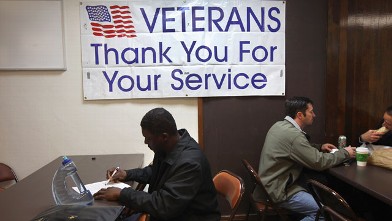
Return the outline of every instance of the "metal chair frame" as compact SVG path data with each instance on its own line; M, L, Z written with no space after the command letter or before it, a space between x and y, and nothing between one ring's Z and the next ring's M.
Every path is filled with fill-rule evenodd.
M242 159L242 162L250 176L252 182L252 186L251 191L249 196L250 200L250 205L246 217L247 221L248 219L252 205L261 219L261 220L265 220L266 216L277 216L281 220L290 220L290 215L292 212L279 207L272 199L267 191L264 186L257 172L249 163L246 159ZM256 187L259 186L265 198L263 202L258 201L254 199L252 194Z
M342 196L334 190L327 186L313 179L309 179L307 182L308 188L310 192L320 208L318 212L316 217L316 221L319 220L321 215L324 215L325 219L331 221L339 220L340 221L357 221L362 220L355 213L350 206Z

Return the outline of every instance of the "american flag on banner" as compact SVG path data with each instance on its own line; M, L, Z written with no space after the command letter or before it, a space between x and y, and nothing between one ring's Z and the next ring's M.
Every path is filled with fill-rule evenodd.
M131 14L130 13L129 6L125 6L113 5L109 7L102 5L95 6L85 6L92 26L93 35L98 36L102 36L106 38L120 37L124 37L131 38L136 37Z

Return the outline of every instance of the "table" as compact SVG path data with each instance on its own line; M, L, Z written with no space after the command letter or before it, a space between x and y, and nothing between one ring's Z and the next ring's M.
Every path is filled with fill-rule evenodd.
M382 201L392 207L392 170L376 166L370 165L363 167L357 166L355 161L349 166L340 166L328 169L328 173L331 175L368 194Z
M29 221L41 212L55 205L51 190L52 179L56 171L60 166L62 161L62 157L59 157L7 189L0 193L0 220L8 220ZM106 170L109 168L118 166L121 168L128 169L142 167L144 156L143 154L116 154L112 155L81 155L67 156L74 161L78 169L78 173L84 184L86 184L105 180L106 176ZM95 200L92 206L113 205L119 205L118 203L114 202L103 201Z

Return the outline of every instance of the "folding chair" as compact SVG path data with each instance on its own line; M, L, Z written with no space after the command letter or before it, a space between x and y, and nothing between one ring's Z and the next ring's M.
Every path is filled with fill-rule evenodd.
M316 221L319 220L320 216L323 215L327 221L358 221L363 219L357 216L350 206L342 196L332 189L321 183L312 179L308 179L307 183L309 190L312 195L320 208L318 212L316 217Z
M258 174L254 168L250 165L248 161L242 158L242 162L249 174L252 182L252 186L249 198L250 200L250 205L246 216L246 220L248 219L250 211L252 206L256 211L260 219L264 221L267 216L273 216L278 217L282 220L290 220L290 216L292 215L292 212L279 207L272 199L265 188ZM255 200L252 194L256 187L256 186L260 187L264 196L265 201L259 201Z
M231 212L228 221L232 221L233 220L239 205L242 199L243 195L245 191L244 183L242 178L228 170L222 170L215 175L213 179L214 184L217 191L221 196L225 197L225 198L229 204L231 209Z
M17 176L14 171L11 167L4 163L0 163L0 182L11 181L12 181L15 183L17 183L19 181L17 177ZM8 185L6 186L0 186L0 191L2 191L6 189L9 186L9 182L7 182Z

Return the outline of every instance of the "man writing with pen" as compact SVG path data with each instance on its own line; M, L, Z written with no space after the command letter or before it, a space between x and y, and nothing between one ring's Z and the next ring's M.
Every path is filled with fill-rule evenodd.
M169 220L170 221L220 221L220 213L218 209L217 194L212 179L209 163L196 142L185 129L178 130L174 119L168 111L162 108L155 108L146 113L141 122L142 133L145 138L145 143L154 153L153 163L145 168L139 168L127 170L112 168L107 171L107 178L111 181L115 182L120 181L135 181L141 183L149 184L148 192L141 191L137 191L131 188L126 188L122 189L111 187L99 191L93 196L97 200L103 199L113 201L117 201L131 209L141 213L149 213L151 221ZM130 217L126 220L134 220L135 217Z
M112 170L108 170L109 176L109 177L105 185L107 185L114 180L112 179L114 175L118 172L119 168L120 167L116 167L112 173L110 175L110 171Z

